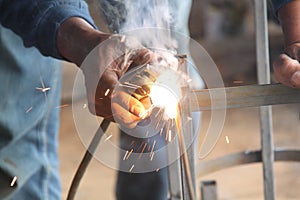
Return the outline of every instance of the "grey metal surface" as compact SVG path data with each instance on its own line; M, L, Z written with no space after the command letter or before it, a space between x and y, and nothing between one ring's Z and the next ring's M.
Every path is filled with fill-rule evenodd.
M216 181L212 180L213 181L201 181L200 187L201 193L201 200L216 200L218 199L217 192L217 186Z
M274 167L274 148L273 137L272 114L272 109L269 105L264 107L260 107L260 114L261 136L262 159L263 165L264 191L264 196L265 200L275 200ZM257 64L258 84L270 84L270 72L268 36L267 8L267 0L254 0L255 16L256 38L256 46Z
M253 85L233 87L229 87L225 88L227 103L225 108L224 105L224 95L219 91L224 91L224 88L207 89L201 90L193 91L197 98L191 99L191 111L221 109L230 108L255 107L261 106L281 104L300 103L300 89L296 89L290 88L280 84L267 84L265 85ZM214 93L214 107L211 107L211 93Z
M195 178L196 180L195 167L195 150L194 146L197 142L193 142L190 146L190 141L194 141L195 137L195 134L193 130L192 121L187 119L191 118L190 103L190 96L188 95L190 91L188 87L184 87L182 90L183 99L180 104L181 104L180 109L180 114L177 120L178 126L177 126L179 141L180 148L182 155L180 159L181 163L181 171L183 190L183 200L196 200L196 183Z
M183 198L182 184L181 169L180 161L178 158L178 160L174 162L170 165L169 164L168 169L169 195L169 199L172 200L178 200ZM179 148L173 149L168 149L168 157L172 157L175 153L177 156L175 157L180 157L180 152L178 140L176 140L177 145L175 145ZM173 133L176 130L172 130Z
M258 162L262 162L262 151L260 150L254 150L252 151L247 151L231 154L224 156L211 160L203 162L197 166L197 176L203 176L207 174L226 169L232 167L241 165L245 164L249 164ZM281 148L283 149L277 149L274 151L275 157L275 161L281 161L300 162L300 150L298 149L285 149Z

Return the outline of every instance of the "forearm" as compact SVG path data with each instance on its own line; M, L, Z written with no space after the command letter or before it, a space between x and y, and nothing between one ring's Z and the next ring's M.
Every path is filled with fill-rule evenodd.
M288 3L281 7L278 11L278 16L284 35L285 42L285 46L287 47L297 42L300 42L300 0L295 0Z
M87 55L92 49L110 36L110 35L94 29L92 26L83 19L76 17L72 17L61 24L58 30L57 35L57 47L59 52L63 57L72 62L80 66L83 61Z

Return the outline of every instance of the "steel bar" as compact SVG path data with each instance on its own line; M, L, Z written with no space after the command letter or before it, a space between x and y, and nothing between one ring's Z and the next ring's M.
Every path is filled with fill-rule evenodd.
M247 151L231 154L224 156L211 160L199 163L201 164L197 166L197 177L202 176L232 167L239 166L244 164L248 164L262 162L262 151L260 150L253 150L251 151ZM294 162L300 162L300 150L298 149L291 149L277 148L279 149L275 149L274 153L275 157L274 161L282 161L287 162L285 161Z
M250 107L254 107L270 105L285 104L296 103L300 103L300 89L290 88L280 84L267 84L265 85L253 85L233 87L221 88L208 89L193 91L191 95L197 97L192 99L191 100L191 110L195 111L202 110L200 111L219 109L237 108ZM211 101L214 97L214 105L212 108ZM220 92L225 90L226 97ZM224 99L225 97L228 103L224 104ZM214 94L212 98L212 92Z
M266 107L260 107L260 115L261 137L262 158L263 166L264 190L264 196L265 200L275 200L274 167L274 149L273 136L272 113L272 108L269 106ZM268 33L267 10L267 0L255 0L254 2L256 38L256 50L257 64L258 84L269 84L270 82L269 56Z

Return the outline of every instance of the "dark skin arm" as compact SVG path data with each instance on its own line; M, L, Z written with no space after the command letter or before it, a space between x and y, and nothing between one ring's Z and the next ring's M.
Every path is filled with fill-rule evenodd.
M275 61L273 65L275 75L278 81L288 86L293 87L300 88L300 65L298 61L300 60L300 0L295 0L285 5L279 9L278 14L279 19L281 24L284 35L285 47L285 54L281 54Z
M113 94L113 90L119 79L128 69L131 64L139 65L147 63L152 59L152 52L138 44L135 40L126 37L126 42L122 36L109 34L96 30L88 23L83 19L74 17L65 21L58 30L57 37L57 47L61 55L68 60L74 63L81 68L85 77L85 81L90 112L97 115L113 121L123 122L126 127L133 128L141 120L140 113L146 109L144 105L134 97L125 93L119 94ZM112 103L111 98L117 98L121 100L113 101L118 103ZM90 56L92 50L97 53ZM125 59L125 50L127 58Z

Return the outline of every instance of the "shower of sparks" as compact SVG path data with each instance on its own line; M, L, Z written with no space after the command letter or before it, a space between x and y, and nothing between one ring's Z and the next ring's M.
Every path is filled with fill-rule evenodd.
M109 94L110 90L111 89L107 89L104 95L107 96Z
M14 176L13 180L12 180L10 185L12 188L15 184L17 180L17 176Z
M227 144L229 144L230 141L229 140L228 136L225 137L226 139Z
M134 167L134 163L129 170L129 172L133 172L132 171Z
M33 106L32 106L26 110L26 113L29 113L33 108Z
M112 136L112 134L108 136L105 140L106 141L108 141Z
M133 149L131 149L126 158L127 161L133 152Z
M83 104L83 109L87 108L87 104Z
M58 109L64 108L69 106L69 104L64 104L59 106L55 107Z
M123 158L123 160L125 160L128 154L128 150L127 150Z
M147 145L147 143L145 143L143 148L139 156L139 158L140 160L144 152Z

